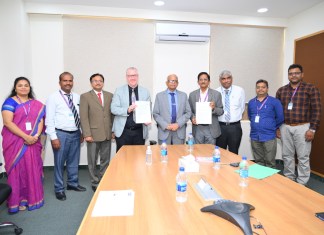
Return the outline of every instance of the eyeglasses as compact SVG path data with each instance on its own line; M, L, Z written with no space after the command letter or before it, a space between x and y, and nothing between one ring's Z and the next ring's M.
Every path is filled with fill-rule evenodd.
M90 82L94 83L98 83L102 84L104 82L101 80L93 80Z
M127 77L137 77L139 75L137 74L130 74L128 75L127 73Z
M168 84L169 83L173 84L178 83L178 80L168 80Z
M297 76L301 74L301 72L291 72L287 74L290 76L292 76L297 75Z

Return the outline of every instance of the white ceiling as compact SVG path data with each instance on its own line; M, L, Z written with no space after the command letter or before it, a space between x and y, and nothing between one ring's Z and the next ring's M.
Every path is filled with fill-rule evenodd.
M161 7L157 7L153 4L154 0L24 0L24 2L55 4L83 5L90 6L110 7L117 8L145 9L152 10L187 12L194 12L218 14L234 15L258 17L289 18L324 1L324 0L165 0L165 5ZM263 14L257 13L257 9L264 7L269 8L268 12Z

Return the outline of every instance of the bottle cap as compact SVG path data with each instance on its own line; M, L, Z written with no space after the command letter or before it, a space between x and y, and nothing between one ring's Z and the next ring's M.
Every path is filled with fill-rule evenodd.
M182 165L179 169L179 171L185 171L185 169Z
M247 157L246 156L242 156L242 160L247 160Z
M215 146L215 149L219 149L219 146Z

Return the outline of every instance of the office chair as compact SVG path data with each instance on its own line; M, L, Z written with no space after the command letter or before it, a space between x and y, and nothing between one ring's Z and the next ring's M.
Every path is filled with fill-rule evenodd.
M0 206L10 195L12 190L10 186L8 184L0 183ZM0 222L0 229L12 226L13 228L14 226L14 231L16 235L18 235L22 233L23 231L23 229L18 227L18 226L11 222ZM0 167L2 164L3 163L0 163Z

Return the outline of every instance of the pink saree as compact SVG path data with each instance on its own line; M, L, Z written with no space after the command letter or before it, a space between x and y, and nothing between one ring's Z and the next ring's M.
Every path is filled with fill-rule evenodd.
M39 209L44 203L43 178L43 164L41 155L42 146L39 139L34 145L25 145L23 139L14 134L5 127L4 126L2 131L3 141L3 154L5 161L5 167L8 177L8 183L12 188L12 192L7 202L8 204L8 210L11 214L19 211L19 206L26 206L30 210ZM40 102L36 100L30 100L23 104L17 104L12 98L8 98L2 106L2 110L8 110L14 112L13 122L23 131L28 134L35 135L38 130L38 124L45 115L45 106ZM31 122L32 130L26 131L26 122L26 121ZM28 102L30 102L30 111L26 117L26 107L28 107Z

